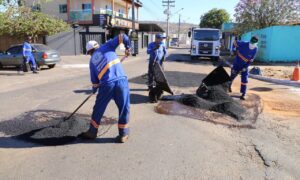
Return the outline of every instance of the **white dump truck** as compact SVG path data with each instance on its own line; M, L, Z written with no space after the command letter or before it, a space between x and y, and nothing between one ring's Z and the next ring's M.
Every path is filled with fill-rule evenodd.
M191 45L190 54L192 59L196 59L200 57L209 57L216 61L219 59L220 53L221 42L220 40L222 37L221 31L219 29L205 28L192 28L188 35L191 39Z

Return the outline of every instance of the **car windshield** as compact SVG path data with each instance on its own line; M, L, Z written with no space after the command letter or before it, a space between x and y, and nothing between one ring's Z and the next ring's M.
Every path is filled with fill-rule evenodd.
M219 40L219 31L217 30L195 30L194 32L194 36L193 34L195 40L204 41L214 41Z
M52 50L52 49L45 45L41 44L33 44L35 45L31 45L38 51L45 51Z

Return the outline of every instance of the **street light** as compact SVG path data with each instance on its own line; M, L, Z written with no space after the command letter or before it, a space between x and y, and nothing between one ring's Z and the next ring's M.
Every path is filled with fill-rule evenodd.
M74 47L75 57L77 55L76 50L77 49L76 46L76 37L75 30L80 26L78 24L74 23L73 23L71 27L73 28L74 42Z

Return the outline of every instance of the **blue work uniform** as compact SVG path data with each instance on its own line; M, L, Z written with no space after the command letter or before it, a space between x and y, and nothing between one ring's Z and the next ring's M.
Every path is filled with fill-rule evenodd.
M154 77L153 74L153 68L154 62L158 62L161 66L163 65L163 61L164 59L167 55L167 51L165 46L163 42L161 42L158 44L157 42L153 42L149 44L147 50L147 54L149 54L150 58L149 56L148 73L148 86L151 87L153 86ZM158 49L155 48L159 47L158 48Z
M236 41L235 41L233 45L233 51L236 51L236 57L234 61L233 66L231 70L231 82L235 79L238 74L241 73L241 83L240 94L241 92L244 96L246 94L248 79L249 74L248 72L249 70L248 69L249 65L253 62L257 53L257 47L253 49L250 49L249 46L250 42Z
M130 41L127 35L120 35L109 41L104 44L99 48L95 50L90 60L90 75L91 81L93 85L93 91L98 90L98 92L91 119L90 127L89 131L97 134L102 117L107 106L111 99L115 99L114 100L119 110L119 118L118 123L119 135L123 136L129 133L128 123L129 121L130 99L129 89L127 77L122 67L120 60L117 55L115 51L120 43L124 43L126 49L130 49Z
M31 65L31 70L34 71L35 71L37 67L36 68L36 63L34 57L32 53L32 49L31 45L27 42L24 42L23 47L23 54L24 60L26 63L30 63Z

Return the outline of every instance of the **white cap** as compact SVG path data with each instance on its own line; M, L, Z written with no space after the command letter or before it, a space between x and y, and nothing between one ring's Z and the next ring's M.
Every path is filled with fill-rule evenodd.
M86 52L89 52L90 50L99 48L99 45L96 41L93 40L89 41L86 45Z

